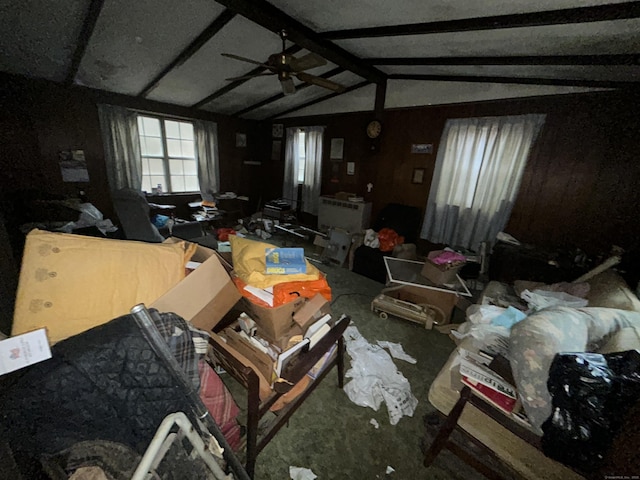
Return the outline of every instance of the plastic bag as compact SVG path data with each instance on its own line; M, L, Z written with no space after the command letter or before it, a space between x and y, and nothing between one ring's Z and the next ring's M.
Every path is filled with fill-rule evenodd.
M552 398L552 415L543 424L542 448L546 455L565 464L586 472L595 471L601 464L605 455L624 420L627 412L640 398L640 353L634 349L629 351L611 354L577 353L556 355L551 365L547 385Z
M365 246L372 248L379 248L380 244L379 245L378 234L372 229L366 229L365 234L363 242Z
M278 307L294 301L299 297L312 298L318 293L322 295L326 300L330 302L332 298L331 289L324 275L317 280L286 282L277 284L272 287L273 303L269 304L251 293L244 288L248 285L243 280L236 276L231 277L240 293L252 302L263 307Z
M358 405L368 407L377 411L383 401L386 403L391 425L396 425L404 415L412 416L418 402L411 392L409 381L398 371L390 355L381 346L371 344L363 337L355 326L348 326L345 332L346 345L347 351L351 358L351 368L346 372L345 377L353 379L343 387L351 401Z
M396 245L400 245L404 243L404 237L399 235L393 230L389 228L382 228L378 233L379 247L381 251L386 252L392 251Z
M538 310L549 307L556 306L560 306L574 308L582 308L588 306L588 300L571 295L564 292L558 292L539 290L535 290L532 292L528 290L524 290L520 297L526 301L530 309L534 310Z

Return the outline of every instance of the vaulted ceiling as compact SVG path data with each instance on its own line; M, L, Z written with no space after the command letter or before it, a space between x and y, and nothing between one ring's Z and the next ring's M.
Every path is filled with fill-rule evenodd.
M640 2L581 0L490 0L471 2L465 0L221 0L43 0L0 0L0 71L83 86L257 120L321 114L581 92L603 89L640 87ZM275 65L267 60L282 51L281 31L286 30L286 49L302 66L301 58L313 59L302 75L280 74L293 79L296 92L285 96ZM339 91L323 88L324 80L343 86ZM325 65L319 65L310 51L327 60ZM256 61L251 63L222 55L231 54Z

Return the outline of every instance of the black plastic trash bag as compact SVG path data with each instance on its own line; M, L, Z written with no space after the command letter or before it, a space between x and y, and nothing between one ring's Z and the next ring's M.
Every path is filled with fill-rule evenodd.
M606 453L623 422L627 411L640 399L640 353L634 349L630 351L610 354L583 353L561 354L556 355L550 367L547 386L552 398L552 414L543 425L542 449L547 456L584 472L592 472L600 466Z

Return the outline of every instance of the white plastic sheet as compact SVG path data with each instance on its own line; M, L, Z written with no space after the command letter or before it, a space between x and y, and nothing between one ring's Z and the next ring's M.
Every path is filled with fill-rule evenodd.
M317 478L313 471L309 469L301 467L290 466L289 469L290 478L293 480L313 480Z
M353 379L343 387L351 401L358 405L378 410L382 402L386 403L390 421L395 426L404 415L412 416L418 403L416 397L412 395L409 381L397 369L391 357L381 346L371 344L363 337L355 326L351 325L345 330L346 349L351 358L351 368L346 372L345 377Z
M524 290L521 294L521 298L526 301L530 309L536 311L544 308L557 306L575 308L582 308L588 306L588 300L568 294L564 292L557 292L541 290L533 290L535 291Z

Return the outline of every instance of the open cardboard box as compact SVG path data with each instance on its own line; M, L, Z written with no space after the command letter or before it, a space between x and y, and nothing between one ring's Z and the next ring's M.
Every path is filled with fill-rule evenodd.
M213 249L198 245L191 260L202 264L190 273L179 283L152 303L150 307L155 308L161 312L173 312L189 321L198 328L210 332L239 300L241 296L230 277L231 266ZM164 243L175 243L183 240L170 237Z

